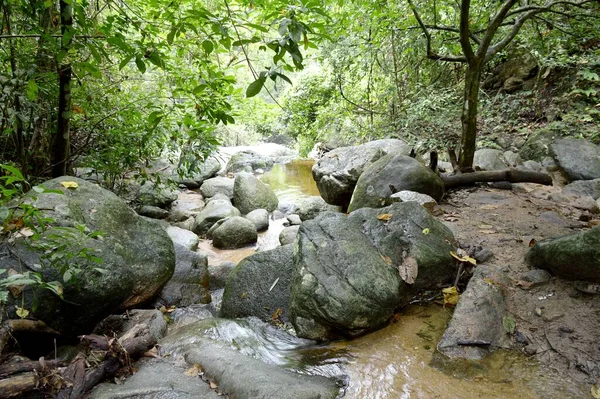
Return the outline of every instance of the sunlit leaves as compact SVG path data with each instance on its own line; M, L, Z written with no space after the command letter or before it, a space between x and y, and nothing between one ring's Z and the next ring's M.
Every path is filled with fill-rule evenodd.
M37 99L39 90L35 80L31 79L27 84L26 89L26 94L29 100L33 101Z

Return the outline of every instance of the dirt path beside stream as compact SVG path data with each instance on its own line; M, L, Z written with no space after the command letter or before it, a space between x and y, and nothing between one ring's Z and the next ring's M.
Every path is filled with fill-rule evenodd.
M508 277L510 282L504 289L508 311L516 322L518 331L522 334L514 345L528 355L535 357L541 364L582 383L591 384L598 383L600 375L600 296L582 292L581 287L576 283L556 278L533 287L522 278L531 268L525 263L525 255L534 241L568 234L593 227L599 223L598 217L575 207L576 203L563 195L559 187L547 187L531 184L514 184L512 190L502 190L490 188L473 188L453 191L447 195L440 205L442 211L438 217L453 228L461 246L468 250L470 246L481 247L490 250L494 256L484 262Z

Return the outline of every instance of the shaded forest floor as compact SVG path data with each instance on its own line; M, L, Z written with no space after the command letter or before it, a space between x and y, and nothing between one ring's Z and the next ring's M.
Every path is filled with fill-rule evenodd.
M560 187L548 187L532 184L514 184L512 190L503 190L488 188L470 188L450 192L440 206L444 213L438 217L455 228L457 237L462 247L482 247L493 251L493 257L484 263L493 267L499 274L509 277L510 284L504 287L508 311L516 321L516 330L522 334L513 343L528 355L533 356L543 364L582 383L590 384L597 383L600 376L600 347L597 342L600 329L600 295L582 292L589 289L598 291L599 287L553 278L548 282L533 286L522 279L531 268L525 263L525 256L532 241L564 235L592 227L600 223L597 216L590 216L587 212L577 208L577 203L562 194Z

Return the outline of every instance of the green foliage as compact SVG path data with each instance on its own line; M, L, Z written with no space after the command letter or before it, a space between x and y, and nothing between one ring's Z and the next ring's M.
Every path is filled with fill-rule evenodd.
M306 74L303 79L283 96L282 101L284 109L279 118L279 122L284 128L285 134L298 140L300 149L300 155L305 156L312 148L314 143L320 139L319 122L321 114L325 109L333 95L333 89L330 78L324 73L319 72L312 74ZM331 119L328 123L332 123Z
M27 245L40 253L41 271L20 271L0 269L0 304L5 304L8 300L9 291L13 290L15 298L22 294L22 287L26 286L50 290L59 297L63 297L63 287L61 282L55 281L46 281L43 276L49 271L54 275L58 274L64 283L77 283L77 276L84 270L84 266L90 263L101 264L103 260L96 255L95 251L87 245L89 239L96 239L102 236L102 232L90 232L83 224L75 227L54 227L50 231L49 226L55 220L43 216L42 211L26 202L24 194L29 185L19 170L12 165L0 164L0 169L4 172L0 177L0 219L2 226L0 231L1 237L9 245L14 245L17 240L24 241ZM40 186L35 186L31 189L37 194L44 195L49 193L56 194L62 194L61 190L48 190ZM28 313L25 309L20 309L20 316L25 318ZM96 272L103 272L102 268L96 267ZM17 252L19 247L14 247Z

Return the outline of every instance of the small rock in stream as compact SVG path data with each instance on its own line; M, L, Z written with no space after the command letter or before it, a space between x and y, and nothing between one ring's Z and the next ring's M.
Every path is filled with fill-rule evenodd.
M483 263L492 258L494 254L493 253L492 251L486 248L485 248L478 251L474 254L474 258L475 258L478 264Z

